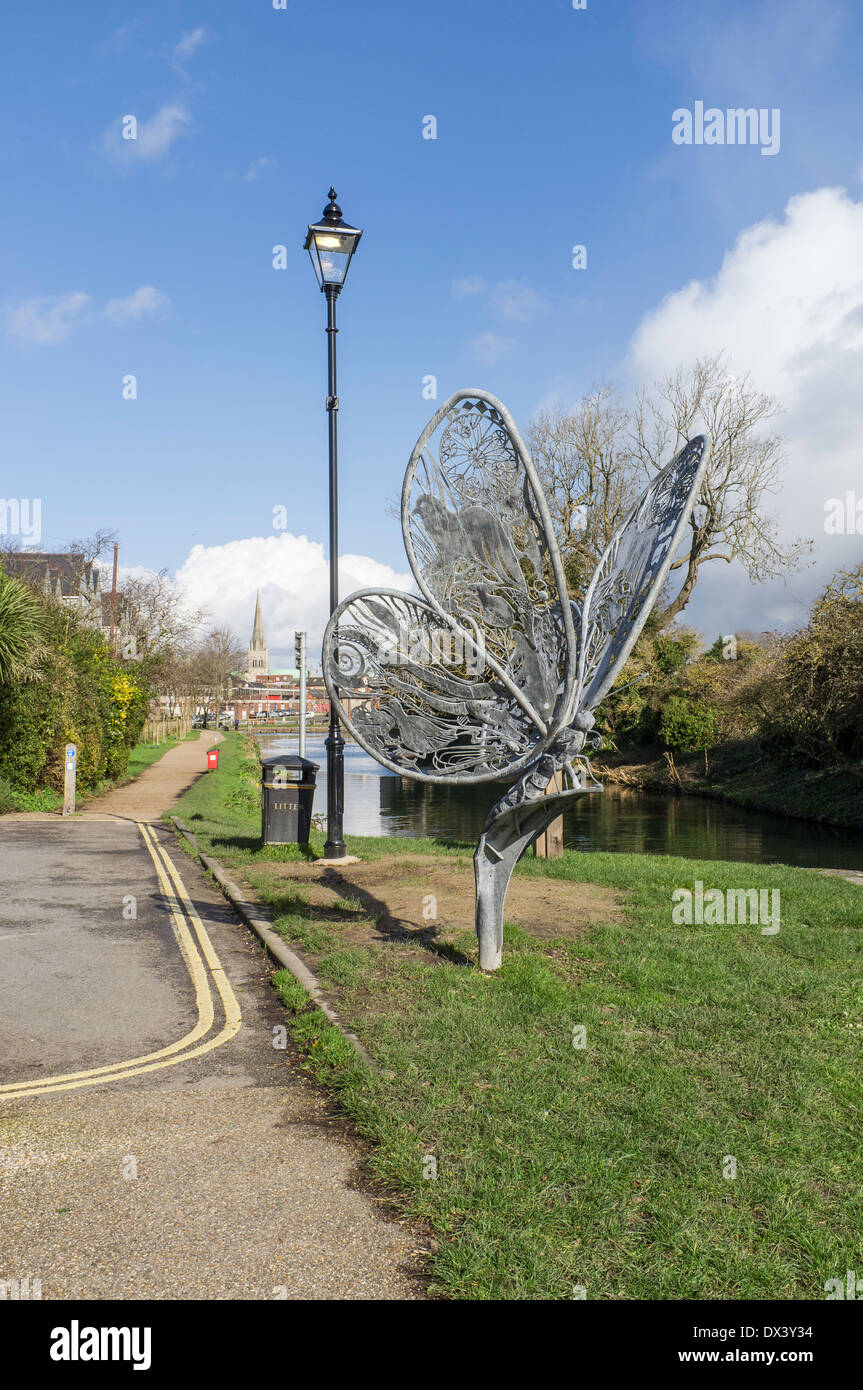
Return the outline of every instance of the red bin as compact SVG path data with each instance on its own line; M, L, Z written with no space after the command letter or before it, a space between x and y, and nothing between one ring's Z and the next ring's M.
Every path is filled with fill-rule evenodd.
M208 765L208 770L217 770L219 761L220 750L216 748L207 751Z

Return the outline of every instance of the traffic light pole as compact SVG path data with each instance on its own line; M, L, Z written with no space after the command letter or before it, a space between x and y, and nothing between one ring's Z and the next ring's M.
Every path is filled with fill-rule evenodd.
M299 757L305 757L306 711L306 632L295 633L295 651L299 675Z

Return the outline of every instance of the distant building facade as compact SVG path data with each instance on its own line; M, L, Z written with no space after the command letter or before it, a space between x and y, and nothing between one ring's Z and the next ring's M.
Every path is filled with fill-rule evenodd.
M100 568L96 562L74 552L11 551L2 555L2 564L6 573L20 580L31 588L40 590L46 597L75 610L86 624L96 628L111 630L112 594L102 589ZM128 614L121 598L118 594L115 618L115 633L122 635L128 630Z

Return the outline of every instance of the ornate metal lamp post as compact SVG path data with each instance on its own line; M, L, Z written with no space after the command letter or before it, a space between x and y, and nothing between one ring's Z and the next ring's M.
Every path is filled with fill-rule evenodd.
M344 283L352 257L362 235L360 230L345 223L336 200L336 192L332 187L320 223L309 225L304 247L309 253L320 288L327 300L328 391L326 403L329 425L329 530L330 612L332 616L338 606L338 570L337 415L338 409L336 355L336 300ZM344 742L335 703L331 699L329 732L325 744L327 752L327 840L325 846L325 859L340 859L347 854L343 836L344 790Z

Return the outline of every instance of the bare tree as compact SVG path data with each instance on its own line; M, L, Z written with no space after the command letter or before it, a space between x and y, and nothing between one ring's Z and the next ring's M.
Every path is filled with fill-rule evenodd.
M581 594L597 562L619 522L636 500L639 471L628 438L629 414L610 385L592 389L569 411L541 411L528 427L527 441L545 491L571 590Z
M776 400L754 389L749 376L733 377L719 355L698 360L689 371L681 371L640 395L631 413L608 385L592 389L569 411L541 412L529 427L526 437L548 498L571 593L581 594L600 555L647 480L666 465L686 440L701 432L706 436L709 460L684 550L673 562L658 618L659 628L665 627L688 605L702 565L712 560L739 561L752 583L771 579L803 565L813 542L798 538L786 544L780 543L777 525L765 506L770 494L777 492L784 458L782 437L764 427L780 412Z
M134 632L140 652L167 660L190 653L192 642L206 616L205 609L192 610L185 605L182 595L175 586L167 571L163 569L157 573L138 577L127 577L118 588L118 603L125 616L126 625Z
M205 710L210 700L216 703L217 720L229 691L233 674L237 672L245 657L245 651L235 633L227 627L216 627L210 630L193 658L192 664L205 698Z
M659 470L689 438L702 432L706 437L709 461L691 519L687 551L673 562L670 575L672 597L658 617L662 628L684 609L693 592L701 566L710 561L739 562L752 582L761 582L802 567L813 542L798 538L782 546L775 521L764 509L766 495L777 492L784 456L782 438L763 427L780 412L776 400L754 389L749 376L730 376L720 355L699 359L688 372L680 371L656 385L653 395L642 389L634 415L630 437L633 454L648 477ZM682 581L674 594L675 575Z
M99 528L92 535L71 541L67 550L71 554L78 554L87 562L94 562L117 538L116 530L109 528Z

